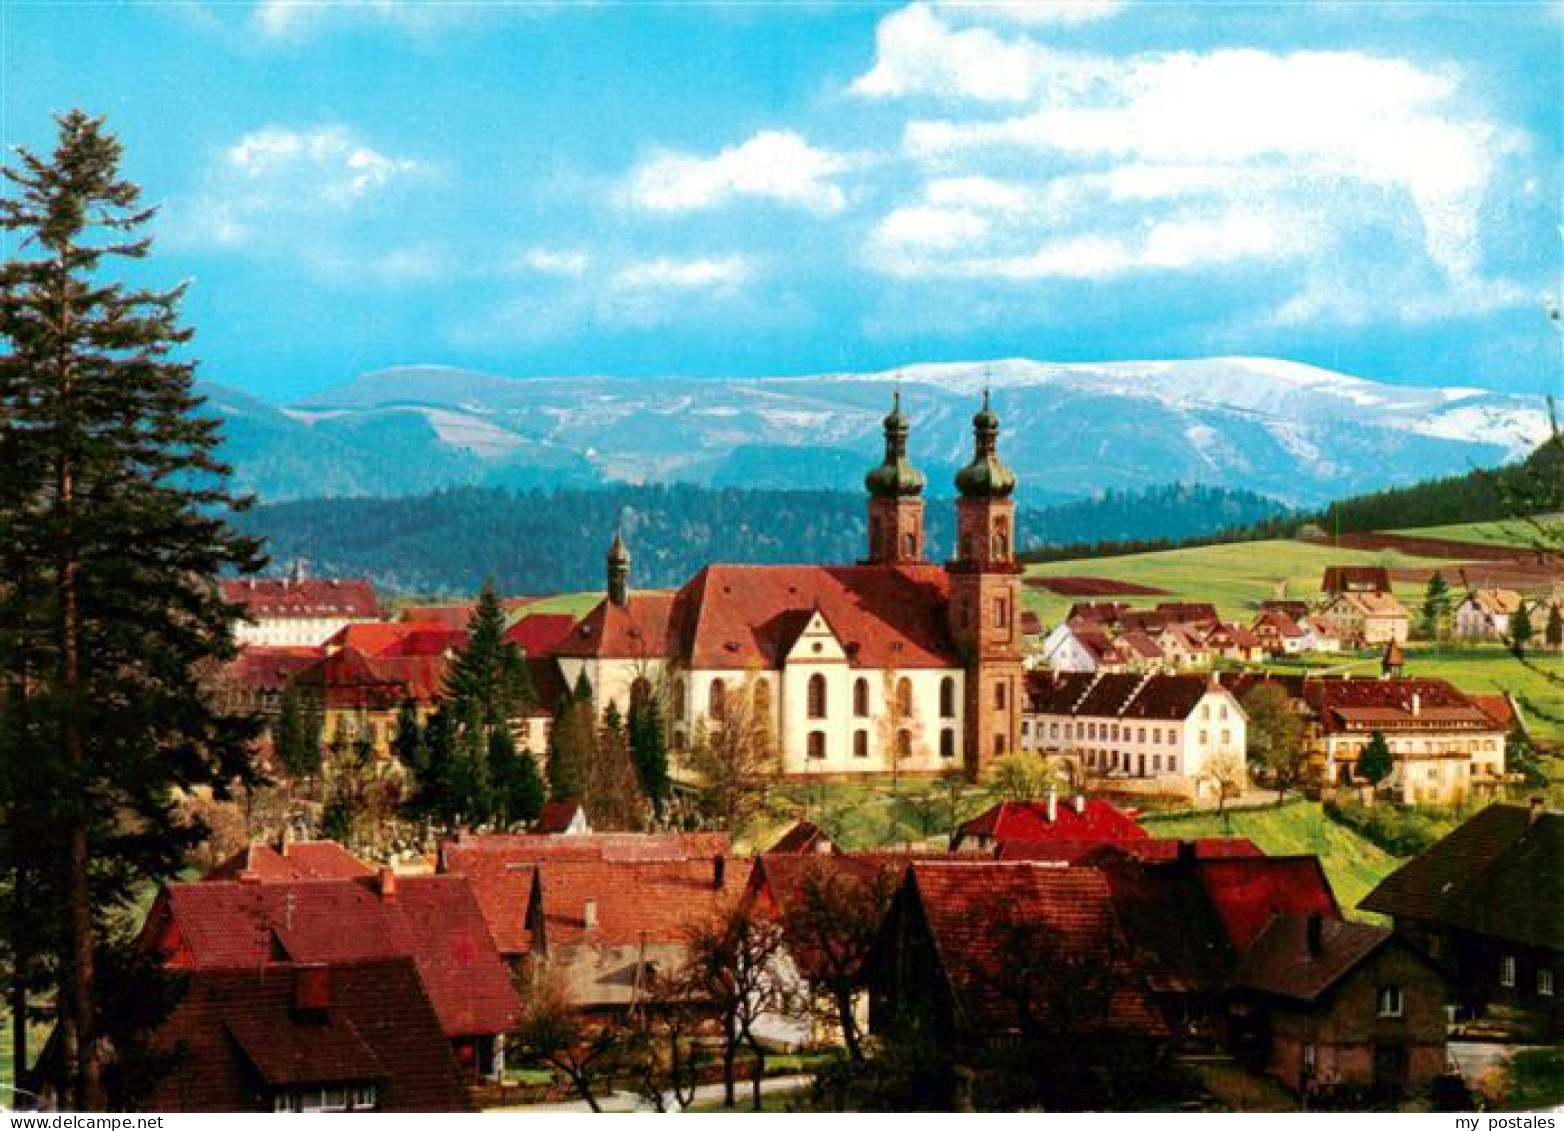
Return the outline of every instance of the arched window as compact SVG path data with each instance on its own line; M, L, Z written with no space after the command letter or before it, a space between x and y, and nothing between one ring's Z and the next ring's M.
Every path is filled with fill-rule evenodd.
M903 535L903 556L907 558L917 558L917 540L915 534L910 532Z
M877 550L882 540L882 524L879 517L871 517L870 522L870 539L871 547Z
M953 731L948 729L941 732L940 741L940 756L943 758L953 758L955 755L955 735Z
M996 709L1004 710L1007 706L1007 685L1003 682L997 682L994 686L994 705Z
M1009 543L1007 527L1003 519L996 519L991 542L992 550L992 557L996 560L1002 561L1007 559L1009 555Z
M645 702L652 696L652 684L643 676L635 679L632 683L630 690L630 700L632 705Z
M994 755L1001 756L1007 753L1007 737L1002 733L996 733L993 737Z
M955 684L952 677L946 677L941 680L939 696L940 716L944 718L955 718Z
M673 681L671 692L672 703L671 708L675 718L683 718L687 713L686 690L684 679L680 677Z
M868 732L860 729L853 732L853 756L857 758L867 758L869 753L868 746Z
M913 713L914 708L913 689L911 680L903 676L896 685L896 705L898 714L903 718L910 717Z
M808 717L818 719L826 717L828 704L827 695L827 683L823 674L815 673L810 676L807 687L807 709Z
M861 677L855 681L853 689L853 712L856 717L868 717L870 710L870 689L868 680Z
M824 759L826 755L826 738L824 733L820 731L810 731L807 737L807 757L814 760Z
M910 730L903 728L897 732L896 742L897 756L904 758L910 756L912 752L912 735Z
M755 682L752 692L752 702L755 713L762 719L768 718L771 711L771 695L769 681L763 677Z
M726 696L725 681L719 678L713 680L709 686L708 693L708 716L715 720L720 720L725 716Z

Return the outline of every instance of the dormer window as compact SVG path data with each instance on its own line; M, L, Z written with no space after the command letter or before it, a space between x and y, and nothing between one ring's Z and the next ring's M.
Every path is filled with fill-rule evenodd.
M1387 985L1379 987L1377 997L1379 1018L1400 1018L1403 1014L1403 999L1402 988L1398 985Z

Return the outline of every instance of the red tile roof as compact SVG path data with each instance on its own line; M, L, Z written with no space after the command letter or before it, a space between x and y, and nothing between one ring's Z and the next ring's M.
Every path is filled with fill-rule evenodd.
M1263 856L1263 852L1247 838L1204 838L1188 841L1166 838L1149 838L1108 843L1085 841L1016 841L1000 842L994 855L1001 860L1062 861L1072 863L1104 864L1123 859L1151 862L1178 859L1182 844L1195 853L1195 859L1215 859Z
M560 656L636 657L677 655L694 668L777 667L797 635L800 615L819 607L845 647L852 666L914 668L962 666L945 624L949 575L937 566L772 566L716 564L702 570L675 594L635 592L623 608L604 600L554 650Z
M1317 856L1274 857L1266 856L1252 858L1206 859L1195 864L1203 886L1222 923L1235 951L1244 951L1274 915L1286 913L1306 915L1314 911L1331 918L1340 918L1340 911Z
M1045 802L1002 802L959 826L952 840L953 847L959 847L964 840L981 838L1001 843L1022 842L1089 843L1098 845L1148 839L1149 835L1132 818L1105 801L1086 800L1080 813L1072 799L1058 799L1052 821Z
M357 578L334 579L320 578L235 578L221 582L224 599L231 603L242 605L252 618L319 618L342 617L367 620L377 619L381 616L379 603L373 586L368 580Z
M1347 592L1376 592L1389 593L1391 589L1389 573L1385 567L1363 566L1330 566L1325 569L1321 584L1321 592L1333 594Z
M390 657L437 657L460 652L467 647L468 635L467 630L430 627L415 625L397 640L390 644L380 655Z
M1306 680L1301 693L1327 732L1410 729L1417 730L1432 727L1483 730L1496 730L1496 723L1468 697L1444 680L1413 678L1332 678Z
M1472 702L1502 729L1508 732L1514 724L1516 717L1514 706L1507 694L1477 694L1469 696Z
M227 684L252 691L280 693L292 677L321 659L325 654L323 649L315 647L281 647L249 645L240 649L235 658L223 667L221 679Z
M565 834L578 815L582 813L583 807L580 801L548 801L542 808L532 830L534 835Z
M1388 928L1324 917L1319 921L1320 943L1319 953L1311 953L1308 943L1309 916L1279 913L1255 938L1241 959L1233 979L1236 986L1303 1003L1316 1001L1393 938Z
M319 689L326 707L392 710L408 699L420 704L431 704L441 695L447 662L443 656L369 656L353 648L341 648L300 672L296 678L300 684Z
M1044 1013L1076 990L1072 982L1081 968L1114 971L1104 1013L1097 1020L1107 1029L1148 1034L1164 1032L1163 1024L1128 962L1129 949L1114 911L1112 893L1106 878L1099 870L1033 864L966 861L918 861L911 864L901 898L917 900L964 1027L991 1037L1020 1027L1018 996L1009 983L1024 979L1034 1013ZM1056 956L1057 962L1039 962L1031 971L1017 973L1014 949L1024 935L1034 939L1037 950Z
M1210 677L1206 675L1120 672L1088 673L1057 673L1034 671L1026 678L1031 713L1171 721L1185 721L1212 687Z
M330 1006L323 1018L300 1015L293 1009L295 966L273 963L261 969L191 970L187 990L154 1039L157 1047L178 1053L170 1071L161 1076L149 1099L148 1110L178 1112L271 1111L267 1089L286 1091L314 1084L375 1083L380 1111L466 1111L471 1109L451 1047L410 960L393 958L339 963L329 971Z
M818 826L807 820L797 820L766 850L766 854L813 854L823 852L828 853L835 849L826 835Z
M715 860L655 861L551 860L538 864L535 894L542 921L533 925L533 948L550 950L577 945L683 944L690 929L739 897L748 883L752 862L749 858L726 857ZM586 925L586 906L589 900L595 902L596 927Z
M410 606L402 610L401 619L406 622L435 626L451 629L466 629L475 609L474 602L446 605Z
M203 877L204 881L235 880L246 874L266 882L312 879L350 879L374 874L374 869L349 853L334 840L287 842L280 850L261 843L249 845L215 867Z
M542 657L552 654L553 649L570 635L575 626L575 618L568 614L533 613L525 615L506 630L505 639L515 644L530 657Z
M396 876L394 894L380 895L379 880L221 881L169 884L148 920L146 939L166 952L176 967L202 969L258 967L276 960L332 964L366 959L413 958L448 1035L499 1033L515 1027L521 1007L471 887L459 876Z
M351 648L370 656L383 654L412 630L413 626L400 622L372 621L345 625L326 640L324 644L325 649Z

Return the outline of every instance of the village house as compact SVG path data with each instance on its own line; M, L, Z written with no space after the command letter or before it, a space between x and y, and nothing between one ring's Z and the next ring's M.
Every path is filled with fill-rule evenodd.
M1251 631L1267 653L1274 656L1293 655L1305 651L1306 632L1292 615L1279 609L1267 609L1260 612L1252 623Z
M324 964L279 959L241 967L201 967L186 971L188 985L171 1014L157 1029L153 1047L171 1056L169 1071L160 1075L144 1107L157 1112L459 1112L473 1110L461 1069L411 958L381 956Z
M1410 616L1391 592L1350 589L1326 598L1310 619L1323 634L1351 648L1382 644L1392 641L1403 643L1409 638Z
M1564 1015L1559 984L1564 968L1564 817L1546 809L1540 797L1527 806L1496 804L1483 809L1446 836L1384 879L1361 903L1362 909L1393 918L1395 933L1452 974L1474 1035L1554 1042L1564 1033Z
M307 696L320 711L322 740L327 746L363 743L380 758L390 758L396 731L396 720L404 704L411 704L422 722L435 708L442 693L449 660L446 655L368 655L352 647L340 647L294 675L293 682L303 696Z
M1442 971L1386 928L1315 913L1275 915L1245 951L1234 975L1234 1046L1243 1058L1299 1093L1328 1093L1338 1089L1365 1090L1391 1101L1426 1090L1445 1072L1448 980Z
M1395 799L1407 803L1451 804L1498 788L1505 776L1505 730L1495 719L1446 681L1427 678L1310 678L1301 683L1299 693L1310 715L1311 775L1319 786L1350 785L1360 780L1355 768L1363 749L1376 733L1383 736L1394 761L1392 775L1380 785Z
M1457 636L1465 639L1498 640L1508 637L1512 618L1522 605L1523 596L1514 590L1497 588L1478 588L1470 591L1456 608L1454 614L1454 629Z
M1322 594L1329 597L1346 593L1387 594L1393 591L1388 569L1381 566L1352 566L1332 565L1324 570L1320 590Z
M986 400L974 421L974 458L958 475L956 556L942 566L927 561L923 521L923 474L906 459L909 422L898 403L884 421L885 460L867 475L869 535L866 560L855 565L708 565L675 593L631 592L629 552L617 534L607 557L607 595L553 650L568 685L584 674L600 711L613 701L624 712L633 694L665 695L675 751L687 749L702 731L721 726L730 709L751 712L765 722L779 747L784 773L795 777L889 772L943 774L960 768L975 776L996 756L1019 749L1022 690L1020 567L1015 558L1015 475L997 456L998 419Z
M1027 749L1061 757L1076 766L1085 777L1110 780L1115 788L1199 798L1209 796L1215 788L1205 775L1216 758L1245 758L1248 720L1238 700L1215 679L1194 674L1066 674L1035 672L1028 677Z
M504 1036L520 1024L521 1004L471 888L461 876L399 875L387 868L372 876L342 879L272 879L251 867L234 879L168 884L154 902L142 930L141 940L178 972L193 973L223 970L259 971L277 962L316 966L329 971L345 963L409 959L464 1075L474 1080L498 1078L504 1067Z
M319 646L347 624L381 620L381 605L370 581L354 578L307 578L297 567L290 576L279 578L234 578L221 581L223 599L242 608L245 619L235 619L235 639L240 645L287 646Z

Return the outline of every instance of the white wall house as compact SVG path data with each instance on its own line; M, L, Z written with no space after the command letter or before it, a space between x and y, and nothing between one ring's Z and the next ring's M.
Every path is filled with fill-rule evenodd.
M1213 795L1213 787L1204 778L1212 760L1221 754L1244 758L1247 738L1247 715L1232 693L1201 675L1127 674L1051 677L1039 673L1029 681L1030 707L1024 722L1023 743L1026 748L1071 758L1087 776L1109 780L1113 787L1202 798Z

